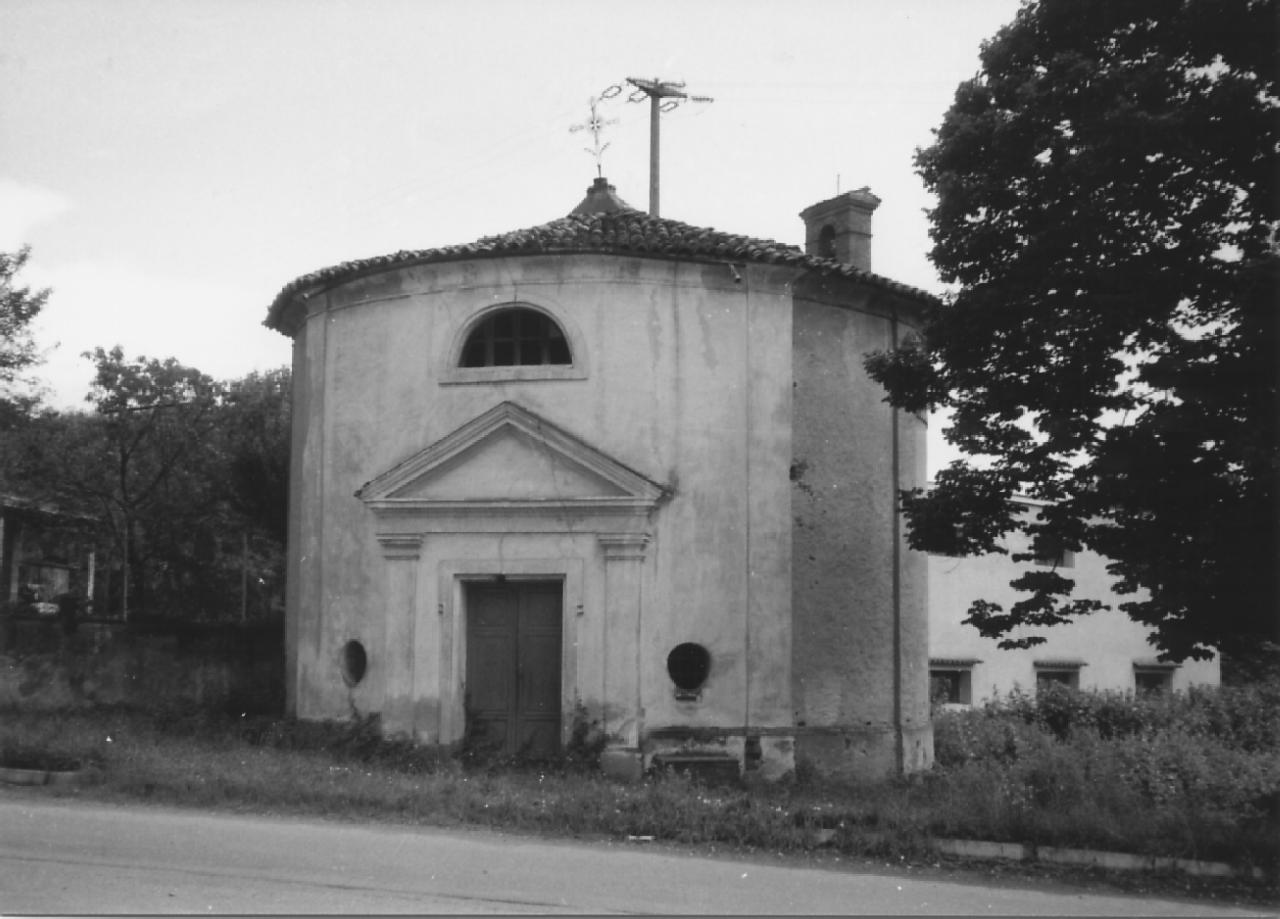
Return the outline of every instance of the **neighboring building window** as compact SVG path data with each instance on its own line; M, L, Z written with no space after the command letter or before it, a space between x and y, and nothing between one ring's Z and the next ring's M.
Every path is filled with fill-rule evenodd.
M1035 564L1042 566L1060 568L1073 568L1075 557L1073 551L1062 549L1054 557L1042 556L1037 558Z
M930 698L933 703L965 705L972 705L972 667L977 661L973 659L930 659Z
M1134 664L1134 681L1135 691L1137 695L1167 694L1172 692L1173 673L1176 668L1172 665L1148 664Z
M1052 684L1062 685L1074 689L1079 689L1079 676L1082 663L1077 661L1044 661L1034 663L1037 689Z
M1074 553L1063 547L1056 540L1042 539L1041 546L1037 552L1035 564L1042 566L1058 568L1073 568L1075 559Z
M569 345L563 331L555 321L540 311L524 307L512 307L491 314L482 320L470 333L462 349L459 367L470 368L551 365L570 365L572 361Z

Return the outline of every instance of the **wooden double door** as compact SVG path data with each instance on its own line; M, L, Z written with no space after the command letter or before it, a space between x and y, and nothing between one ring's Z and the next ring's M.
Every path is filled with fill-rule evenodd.
M468 744L478 752L545 758L559 754L561 725L561 661L563 586L560 581L471 582L466 585L466 703Z

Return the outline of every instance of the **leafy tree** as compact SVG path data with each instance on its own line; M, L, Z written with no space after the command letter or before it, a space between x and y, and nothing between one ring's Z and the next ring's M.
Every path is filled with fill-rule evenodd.
M100 422L91 426L102 439L96 451L103 469L82 468L68 480L96 503L110 525L125 564L124 608L147 609L147 588L156 581L148 576L148 568L170 577L177 576L193 557L216 501L207 475L202 474L209 458L204 449L213 432L221 387L206 375L171 358L126 360L119 345L109 351L99 348L84 355L95 363L96 371L88 401L94 404Z
M111 605L127 616L148 611L155 594L180 571L215 507L204 448L213 429L212 420L220 389L211 378L172 359L125 358L118 346L109 351L99 348L83 355L95 364L95 375L87 401L94 405L94 412L48 412L35 418L10 442L5 452L7 476L27 493L50 499L62 508L93 514L99 520L119 567L119 596Z
M260 373L256 372L228 384L219 424L227 467L228 499L237 512L261 533L283 546L286 540L291 427L290 372L287 367Z
M240 542L219 557L223 569L234 569L239 605L244 614L270 615L283 598L291 433L290 369L286 368L251 374L228 383L223 401L218 410L216 445L221 500L226 509L229 534Z
M1245 656L1277 639L1277 313L1280 291L1274 235L1280 213L1280 67L1276 0L1028 0L1013 21L982 47L979 75L960 86L932 146L917 152L917 170L938 202L931 212L932 260L955 291L928 314L921 338L867 362L895 405L914 412L941 407L952 412L946 438L966 456L938 474L933 492L903 495L911 545L956 554L998 551L1005 535L1020 533L1031 545L1015 562L1088 547L1108 557L1118 593L1135 596L1120 607L1152 628L1160 652L1174 661L1220 651ZM1027 595L1008 609L981 600L966 620L1005 647L1027 647L1045 639L1027 627L1052 626L1102 606L1096 598L1073 598L1074 583L1062 570L1031 567L1012 584ZM1039 515L1020 514L1011 499L1016 492L1051 502Z
M0 446L4 474L26 493L46 497L63 507L93 513L101 522L120 571L109 607L130 616L159 615L204 619L268 614L282 587L289 441L289 371L271 371L223 384L172 359L126 358L118 347L109 351L99 348L84 355L94 361L93 412L46 412Z
M28 287L18 285L16 278L29 259L30 247L24 247L15 253L0 252L0 432L9 429L30 413L38 399L23 382L21 373L41 360L29 326L46 304L49 294L48 289L33 291Z

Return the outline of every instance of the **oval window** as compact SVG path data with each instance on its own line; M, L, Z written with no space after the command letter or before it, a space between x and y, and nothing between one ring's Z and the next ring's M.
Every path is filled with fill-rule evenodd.
M709 673L710 663L710 652L702 645L695 643L683 643L672 649L667 660L668 673L678 689L689 692L699 689L705 681Z
M344 645L342 652L342 672L343 678L347 685L353 687L361 682L366 673L368 661L365 649L361 642L352 639Z

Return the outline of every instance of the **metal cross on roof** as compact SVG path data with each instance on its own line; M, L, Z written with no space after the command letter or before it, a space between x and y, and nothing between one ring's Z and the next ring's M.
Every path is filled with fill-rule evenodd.
M583 149L595 157L598 177L602 176L602 154L611 145L607 142L602 145L600 141L600 134L605 126L618 123L618 119L605 119L597 112L597 105L600 100L599 96L589 98L590 116L585 122L573 125L569 128L570 132L576 132L582 130L589 130L593 138L593 147Z

